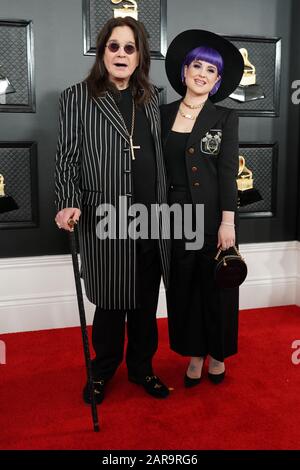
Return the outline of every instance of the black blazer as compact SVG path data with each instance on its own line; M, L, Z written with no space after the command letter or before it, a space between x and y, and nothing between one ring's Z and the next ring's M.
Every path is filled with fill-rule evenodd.
M82 273L85 283L87 297L92 303L107 309L129 309L137 307L136 288L137 271L136 266L136 242L131 239L99 239L96 235L96 227L99 222L96 212L97 207L102 203L112 204L118 213L120 195L127 199L129 206L132 202L132 189L131 158L128 134L120 118L118 110L112 95L108 92L103 96L95 99L88 96L87 83L83 82L72 86L62 93L60 101L60 127L56 158L56 204L58 210L68 207L79 207L82 212L79 225L80 237L80 250L82 265ZM156 195L158 204L167 203L166 182L160 135L160 117L158 103L158 91L156 88L150 102L145 105L145 112L149 121L154 143L156 160ZM169 241L163 237L164 223L160 227L159 249L164 282L167 284L169 265Z
M188 183L193 203L204 204L205 220L205 233L215 235L219 227L223 211L237 211L237 187L236 178L238 173L239 159L238 130L238 118L236 112L227 108L214 105L208 99L195 123L186 145L185 158ZM175 120L181 100L161 106L162 133L163 149L167 144L168 136ZM172 184L168 177L168 187Z

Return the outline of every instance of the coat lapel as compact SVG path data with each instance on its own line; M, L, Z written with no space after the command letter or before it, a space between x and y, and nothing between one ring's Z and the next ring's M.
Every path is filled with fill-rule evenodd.
M101 111L112 124L116 129L124 138L129 143L128 131L124 126L123 120L121 120L119 111L115 102L110 92L107 92L105 96L92 99ZM153 96L148 104L145 105L145 112L150 124L151 132L155 139L157 138L157 123L159 122L158 117L159 111L155 96Z
M120 116L120 112L119 112L116 104L110 92L106 92L105 96L102 97L92 98L100 110L127 142L129 142L128 132Z
M178 109L181 102L181 100L178 100L167 105L168 111L169 112L164 113L162 123L163 148L166 144L167 140L172 128L177 115Z
M219 113L217 109L208 99L205 105L196 120L191 133L188 139L187 143L187 147L189 147L196 143L201 138L212 128L219 118Z
M208 99L205 105L198 117L194 125L187 142L187 147L191 146L206 134L213 126L217 122L219 118L219 112L213 103L212 104ZM163 133L164 139L164 146L166 143L166 141L175 121L180 104L182 100L181 99L168 105L168 112L164 114L164 122L162 123L164 131Z
M150 126L151 132L156 142L157 136L157 127L159 120L158 116L159 112L157 101L155 96L152 96L149 103L145 104L145 107L144 105L146 115L150 123Z

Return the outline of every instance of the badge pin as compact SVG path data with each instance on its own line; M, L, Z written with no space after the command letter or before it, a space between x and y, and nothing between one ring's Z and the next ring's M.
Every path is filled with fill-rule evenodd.
M222 138L222 132L220 131L211 131L206 133L205 138L204 136L201 140L201 151L204 153L214 155L218 154L219 151Z

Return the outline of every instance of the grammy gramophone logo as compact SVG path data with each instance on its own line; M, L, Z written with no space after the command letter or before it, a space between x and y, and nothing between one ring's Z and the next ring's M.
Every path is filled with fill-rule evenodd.
M237 181L238 195L238 206L241 207L261 201L262 197L258 189L254 188L254 184L253 175L252 171L246 166L246 161L244 156L240 155L239 158L239 168Z
M0 95L4 95L15 92L15 89L11 84L7 77L1 73L1 64L0 67Z
M0 197L5 196L4 187L5 187L4 178L4 177L1 173L0 175Z
M138 18L138 11L137 2L133 0L125 0L123 6L120 8L113 8L114 13L114 17L124 17L129 16L135 19L136 21ZM123 2L123 0L112 0L110 1L114 4L119 4Z
M265 95L260 85L257 83L256 68L249 60L248 50L245 48L240 48L239 50L243 58L244 64L244 70L243 75L241 81L236 89L230 96L231 99L241 102L245 102L257 100L265 98Z
M0 214L18 209L19 207L13 197L5 194L5 185L4 178L3 174L0 174Z

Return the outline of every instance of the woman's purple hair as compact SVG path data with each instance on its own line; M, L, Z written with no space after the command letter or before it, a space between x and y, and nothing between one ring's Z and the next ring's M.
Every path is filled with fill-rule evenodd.
M181 78L183 83L185 83L184 74L184 66L190 67L189 66L192 62L196 60L201 60L212 64L217 67L218 75L221 77L215 85L209 94L210 95L214 95L218 90L221 84L224 65L223 58L217 50L210 47L204 46L199 47L195 48L188 53L185 58L182 64L181 73Z

